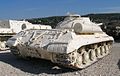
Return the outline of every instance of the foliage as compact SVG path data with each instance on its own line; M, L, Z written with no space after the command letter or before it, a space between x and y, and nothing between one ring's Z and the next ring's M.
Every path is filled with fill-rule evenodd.
M117 25L118 26L120 27L120 13L107 13L105 14L93 14L83 15L83 17L90 17L91 21L98 23L103 23L103 25L101 27L103 30L104 31L108 34L114 37L115 38L119 38L120 36L120 30L119 32L120 29L116 29ZM34 24L38 24L51 25L53 29L54 28L55 28L59 22L63 21L63 19L67 16L53 16L53 17L39 18L27 19L28 21Z
M54 16L52 17L40 18L28 19L26 20L34 24L38 24L49 25L53 27L51 28L55 28L56 26L59 22L64 20L65 16Z

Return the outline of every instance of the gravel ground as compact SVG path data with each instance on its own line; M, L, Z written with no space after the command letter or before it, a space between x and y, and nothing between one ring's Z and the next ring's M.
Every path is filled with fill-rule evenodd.
M109 55L105 57L96 63L82 70L77 70L67 69L62 67L58 67L57 65L52 63L49 61L39 59L35 59L29 60L19 59L14 56L8 51L4 52L5 51L1 52L0 53L0 76L120 76L120 43L115 43L112 49L111 49L112 51Z

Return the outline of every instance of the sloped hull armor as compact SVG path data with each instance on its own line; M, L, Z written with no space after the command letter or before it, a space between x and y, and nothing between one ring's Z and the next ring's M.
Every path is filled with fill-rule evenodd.
M67 30L66 31L60 30L28 30L24 32L24 35L23 33L19 33L19 34L13 37L7 41L7 45L11 47L11 49L12 53L16 55L24 58L27 57L32 57L45 59L50 60L55 63L59 63L60 64L65 65L72 68L84 68L90 65L96 61L100 58L101 58L108 54L110 52L108 51L111 47L113 42L113 38L109 36L104 33L98 34L97 33L88 35L82 35L76 34Z

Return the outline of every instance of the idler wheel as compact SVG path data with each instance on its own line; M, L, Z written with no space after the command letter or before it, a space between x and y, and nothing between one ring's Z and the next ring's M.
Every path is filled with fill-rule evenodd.
M77 56L76 62L75 65L76 67L81 68L82 64L83 66L82 61L82 55L78 53Z

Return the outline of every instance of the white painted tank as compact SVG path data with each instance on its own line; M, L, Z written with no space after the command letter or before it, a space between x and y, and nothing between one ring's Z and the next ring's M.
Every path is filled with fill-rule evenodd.
M51 26L47 25L35 24L33 24L27 21L23 21L13 20L1 20L0 23L0 50L5 50L6 49L6 45L5 45L7 40L16 34L23 30L30 29L51 29Z
M33 30L26 30L19 33L7 41L7 45L11 48L11 52L15 55L19 57L23 57L24 58L28 57L32 57L50 60L54 63L62 64L63 66L71 68L84 68L96 62L97 61L110 53L110 50L114 41L113 37L109 36L101 30L99 26L97 26L101 24L96 24L90 21L89 18L81 17L78 15L74 15L67 17L64 21L60 22L56 28L57 29Z

